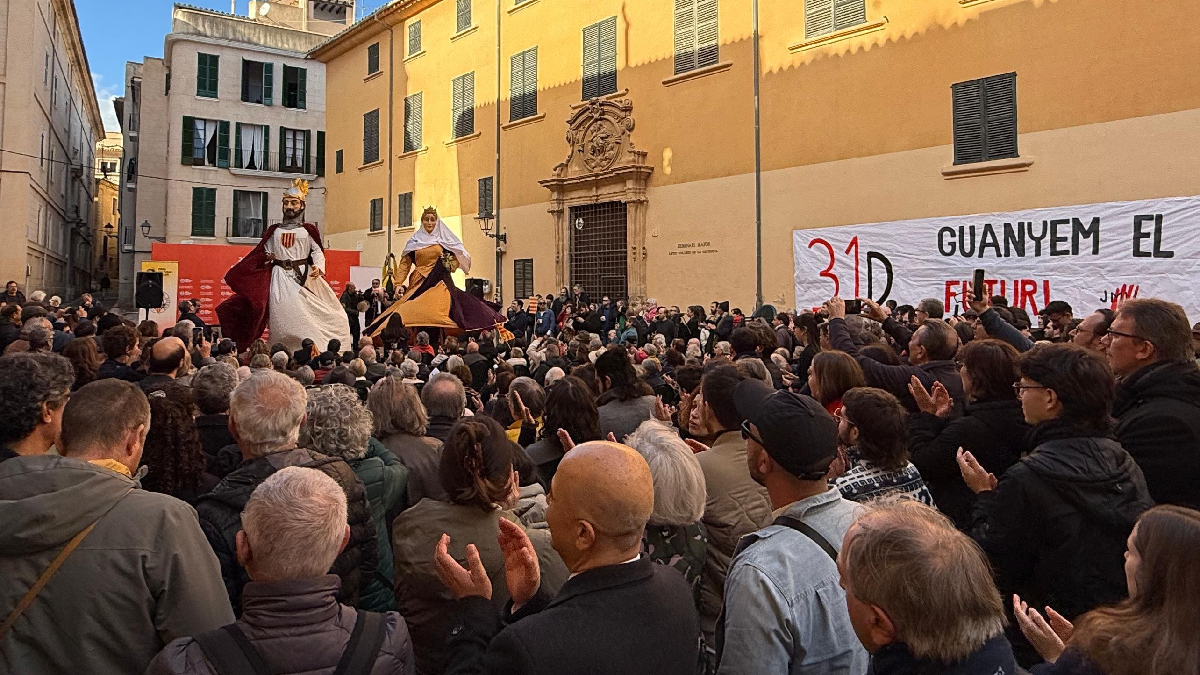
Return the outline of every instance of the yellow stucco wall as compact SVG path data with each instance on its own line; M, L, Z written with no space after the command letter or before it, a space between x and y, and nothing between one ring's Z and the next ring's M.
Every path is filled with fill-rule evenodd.
M986 0L965 5L956 0L867 0L867 23L877 29L804 49L803 2L761 2L764 300L792 306L792 229L1113 200L1200 193L1200 68L1182 54L1197 54L1200 43L1187 2L1110 0ZM755 291L752 59L750 2L719 0L721 72L672 84L672 2L636 0L532 0L514 9L504 0L500 111L508 123L508 58L529 47L538 46L538 112L546 118L502 131L501 220L510 240L503 260L505 299L511 298L512 260L533 257L537 292L555 291L552 217L546 212L550 192L538 184L567 154L565 121L581 97L581 30L612 15L618 18L618 87L633 103L633 141L654 168L647 193L648 292L661 302L684 305L724 298L750 309ZM387 237L366 232L369 200L384 196L394 225L397 193L414 191L414 216L432 203L463 237L476 262L471 277L494 277L493 245L475 227L476 180L494 173L496 83L494 2L474 0L474 31L455 37L455 3L448 0L402 0L314 53L327 64L328 153L344 149L345 172L328 174L327 227L333 246L363 249L365 265L383 257ZM1017 74L1020 154L1035 161L1026 172L947 180L941 170L952 162L951 84L1014 70ZM362 113L381 109L381 154L385 154L389 76L394 88L392 191L387 195L388 164L361 169ZM451 80L474 70L478 138L451 144ZM403 98L423 91L424 151L402 158ZM668 254L688 242L711 242L719 252L702 260L718 262L722 274L697 274L697 258ZM421 20L424 53L408 58L406 25ZM367 79L367 44L380 42L382 76ZM388 68L388 33L383 25L395 25L394 78ZM394 231L393 249L399 251L411 229Z

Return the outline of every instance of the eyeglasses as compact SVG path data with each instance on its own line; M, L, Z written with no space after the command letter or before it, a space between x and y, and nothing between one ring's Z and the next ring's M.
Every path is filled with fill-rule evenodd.
M1121 337L1125 337L1136 340L1143 341L1149 341L1144 338L1140 336L1132 334L1122 332L1114 330L1110 328L1107 332L1107 334Z
M741 425L741 435L743 440L754 440L759 445L765 448L765 445L761 439L757 436L755 436L751 430L749 420L744 420Z
M858 425L848 418L844 413L844 408L836 410L838 411L834 413L834 416L837 420L846 422L849 426L856 427Z
M1019 383L1013 384L1013 391L1017 397L1021 397L1024 390L1033 389L1049 389L1049 387L1038 385L1023 385Z

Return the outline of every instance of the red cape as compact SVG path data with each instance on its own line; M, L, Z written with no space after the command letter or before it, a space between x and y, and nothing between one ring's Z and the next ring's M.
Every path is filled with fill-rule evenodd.
M232 339L239 350L245 350L264 333L268 324L268 308L272 267L265 251L265 244L280 225L274 224L269 227L256 247L226 273L224 280L234 294L215 308L223 336ZM317 227L310 223L302 223L310 236L324 250L323 242Z

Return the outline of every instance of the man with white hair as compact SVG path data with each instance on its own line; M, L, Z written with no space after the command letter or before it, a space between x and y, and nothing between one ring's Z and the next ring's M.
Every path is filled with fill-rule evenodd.
M376 543L364 486L345 461L297 447L306 408L305 389L296 380L271 370L261 370L254 373L233 391L229 412L229 427L244 460L209 493L201 497L196 506L204 532L221 563L221 572L234 610L239 609L242 589L250 579L238 558L236 540L243 510L255 488L273 473L287 466L303 466L318 469L336 481L346 493L349 505L348 522L352 529L349 544L336 559L330 571L341 578L340 601L357 605L361 589L374 576L377 557Z
M549 387L567 375L561 367L554 367L546 371L544 382L545 380L545 388L549 388Z
M367 345L360 350L358 356L364 363L366 367L366 372L365 376L368 381L373 384L386 375L387 371L386 365L377 361L377 353L373 346Z
M274 353L270 358L273 368L278 372L285 374L289 374L287 368L289 360L289 356L286 350Z
M251 580L245 587L242 618L224 628L174 640L152 661L146 672L152 675L176 674L203 675L230 672L221 667L237 662L242 672L253 672L239 643L248 645L270 673L323 672L334 670L344 658L357 665L338 672L414 674L412 645L404 619L396 612L377 613L361 611L337 603L340 578L326 572L351 538L345 494L336 482L316 469L286 466L263 481L252 493L241 515L241 530L236 533L236 554Z

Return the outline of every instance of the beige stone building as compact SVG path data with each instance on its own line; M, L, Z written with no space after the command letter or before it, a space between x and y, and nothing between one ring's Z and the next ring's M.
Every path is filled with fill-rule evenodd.
M132 306L135 276L143 261L151 259L153 242L255 245L268 225L282 219L281 194L297 177L310 181L306 219L324 227L324 65L305 56L352 16L353 2L320 2L325 18L311 21L306 32L292 16L303 9L296 3L251 3L249 16L239 16L181 5L172 8L172 32L165 37L164 56L126 64L125 96L117 101L122 127L124 147L119 205L121 216L120 306ZM332 9L341 8L341 25Z
M86 287L92 268L91 223L95 182L92 177L95 140L103 135L103 127L77 18L72 0L0 0L0 148L0 200L6 217L0 222L0 278L17 281L26 293L39 289L71 299Z
M118 235L120 225L119 202L119 187L122 146L122 134L118 132L106 132L105 138L96 144L94 204L93 208L92 231L93 281L98 284L101 277L107 277L115 287L119 274L118 254L119 250Z

